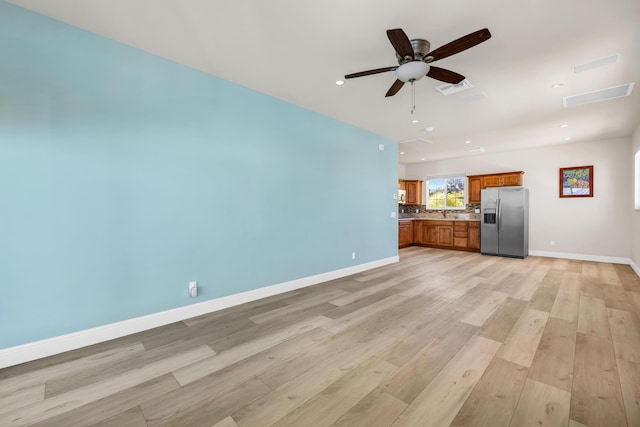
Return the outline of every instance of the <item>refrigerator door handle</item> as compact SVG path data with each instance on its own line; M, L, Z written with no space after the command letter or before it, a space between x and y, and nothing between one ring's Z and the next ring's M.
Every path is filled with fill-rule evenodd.
M499 233L501 226L501 208L502 208L500 199L497 199L497 216L496 220L497 224L497 229Z

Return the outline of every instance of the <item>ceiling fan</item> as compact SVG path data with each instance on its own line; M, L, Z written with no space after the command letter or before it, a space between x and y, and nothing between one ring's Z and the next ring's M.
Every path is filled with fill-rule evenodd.
M461 52L489 39L491 35L488 29L482 29L457 39L430 52L430 43L423 39L410 39L401 28L387 30L387 35L396 53L396 57L400 65L369 70L351 74L345 75L345 79L349 79L391 71L396 71L397 78L384 97L394 96L403 86L407 82L413 83L425 76L448 83L457 84L463 81L466 77L449 70L429 65L433 62Z

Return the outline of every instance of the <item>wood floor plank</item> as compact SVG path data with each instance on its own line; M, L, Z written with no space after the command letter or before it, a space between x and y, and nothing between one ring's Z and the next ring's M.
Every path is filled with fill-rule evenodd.
M516 323L497 355L499 357L517 364L528 367L530 366L534 357L549 315L549 313L530 309L526 309Z
M115 416L132 408L136 407L142 403L164 395L172 391L179 389L179 386L171 374L167 374L146 382L114 394L108 396L104 398L80 407L46 419L33 425L39 427L67 427L72 426L76 427L91 426Z
M393 343L396 339L382 334L378 334L368 342L355 345L341 352L337 352L321 364L315 365L300 375L276 388L264 397L259 399L231 414L240 427L251 427L259 425L271 425L291 412L359 365L370 358L374 354Z
M399 295L393 295L377 302L341 317L339 319L322 326L332 332L339 333L364 321L380 312L403 303L407 301L407 298Z
M474 309L473 309L460 319L460 321L481 327L494 312L505 302L508 297L508 294L497 291L492 291L483 298L478 301Z
M331 427L369 427L377 425L384 426L389 426L405 410L408 405L404 402L378 388L376 388L337 420Z
M640 292L640 278L633 270L630 265L616 264L612 266L616 273L624 289L629 292Z
M640 364L626 361L627 360L617 359L617 365L621 386L621 390L627 419L627 423L629 427L640 426Z
M257 378L252 378L238 386L233 388L222 394L207 398L196 403L188 407L183 411L178 411L173 415L166 418L158 419L146 412L144 413L148 427L192 426L209 425L220 421L226 418L227 414L231 413L255 399L267 394L271 390Z
M45 384L36 384L34 385L30 385L20 389L7 392L7 391L0 389L0 414L12 411L32 405L45 399Z
M216 423L212 426L210 427L240 427L235 422L232 417L229 416Z
M527 368L498 358L494 358L476 386L452 422L450 427L479 427L483 426L500 427L508 427L511 420L527 377Z
M527 302L521 300L508 298L505 302L483 326L479 334L479 335L492 340L502 342L507 338L513 327L521 316L527 306Z
M576 273L565 272L555 301L551 310L551 317L566 320L570 322L576 322L578 319L578 309L580 305L580 275Z
M95 424L95 427L147 427L146 421L139 406L133 408L99 423Z
M405 363L381 385L382 389L408 404L410 404L438 374L458 351L465 345L475 332L474 328L459 323L453 328L448 328L448 333L443 333L431 341L420 351Z
M589 426L626 426L626 418L616 361L611 340L591 334L578 333L576 345L574 378L571 396L571 405L570 418Z
M453 420L500 347L501 343L481 337L475 336L456 355L439 374L420 394L399 417L394 426L406 426L437 427L449 425Z
M338 380L275 423L273 426L282 427L298 427L303 425L310 427L331 425L379 385L387 375L394 371L396 367L380 359L373 357Z
M549 269L542 280L538 288L531 298L529 308L543 311L550 312L556 299L557 295L564 272L556 269Z
M181 385L185 385L249 357L264 350L272 347L291 338L327 324L330 320L322 316L317 316L310 319L298 323L291 327L281 329L275 332L248 342L238 345L226 351L219 354L212 354L211 356L200 361L174 370L173 374Z
M32 405L30 411L12 411L0 415L0 424L7 427L34 423L63 413L135 386L183 366L193 363L210 356L213 352L208 346L202 346L192 350L174 355L140 368L134 369L118 376L67 392L45 400Z
M604 300L599 299L580 296L580 303L578 321L578 332L585 334L594 334L607 339L610 335L609 325L606 306Z
M541 426L558 427L564 427L568 425L569 419L571 393L534 380L527 379L510 425L514 427L537 427Z
M570 392L572 387L577 328L576 323L566 321L561 319L549 318L541 338L540 342L529 371L529 378L546 384L568 392Z
M259 324L271 321L285 315L325 303L332 299L342 297L351 294L341 289L335 289L296 302L248 317L249 320L255 323Z

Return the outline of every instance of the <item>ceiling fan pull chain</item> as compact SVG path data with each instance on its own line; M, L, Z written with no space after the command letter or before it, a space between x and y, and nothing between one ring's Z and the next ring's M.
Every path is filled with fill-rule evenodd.
M415 82L411 81L411 87L412 101L412 105L411 114L412 116L415 110L415 88L414 83Z

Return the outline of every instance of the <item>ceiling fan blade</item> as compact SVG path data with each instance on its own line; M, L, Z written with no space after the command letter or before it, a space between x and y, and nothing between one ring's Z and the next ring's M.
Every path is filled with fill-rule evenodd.
M396 70L399 66L391 66L393 67L388 67L369 70L356 73L349 74L344 76L346 80L347 79L365 76Z
M457 84L463 81L465 77L455 72L445 69L433 66L430 66L430 68L426 75L434 79L453 84Z
M394 95L403 87L404 83L404 82L398 79L397 79L386 93L385 97L389 97Z
M448 43L429 53L426 57L434 58L430 62L442 59L470 48L487 40L492 37L489 30L485 28L474 32Z
M387 35L390 41L398 55L402 58L411 57L409 58L414 59L414 53L413 48L409 39L405 32L403 30L398 28L399 29L393 29L387 30Z

